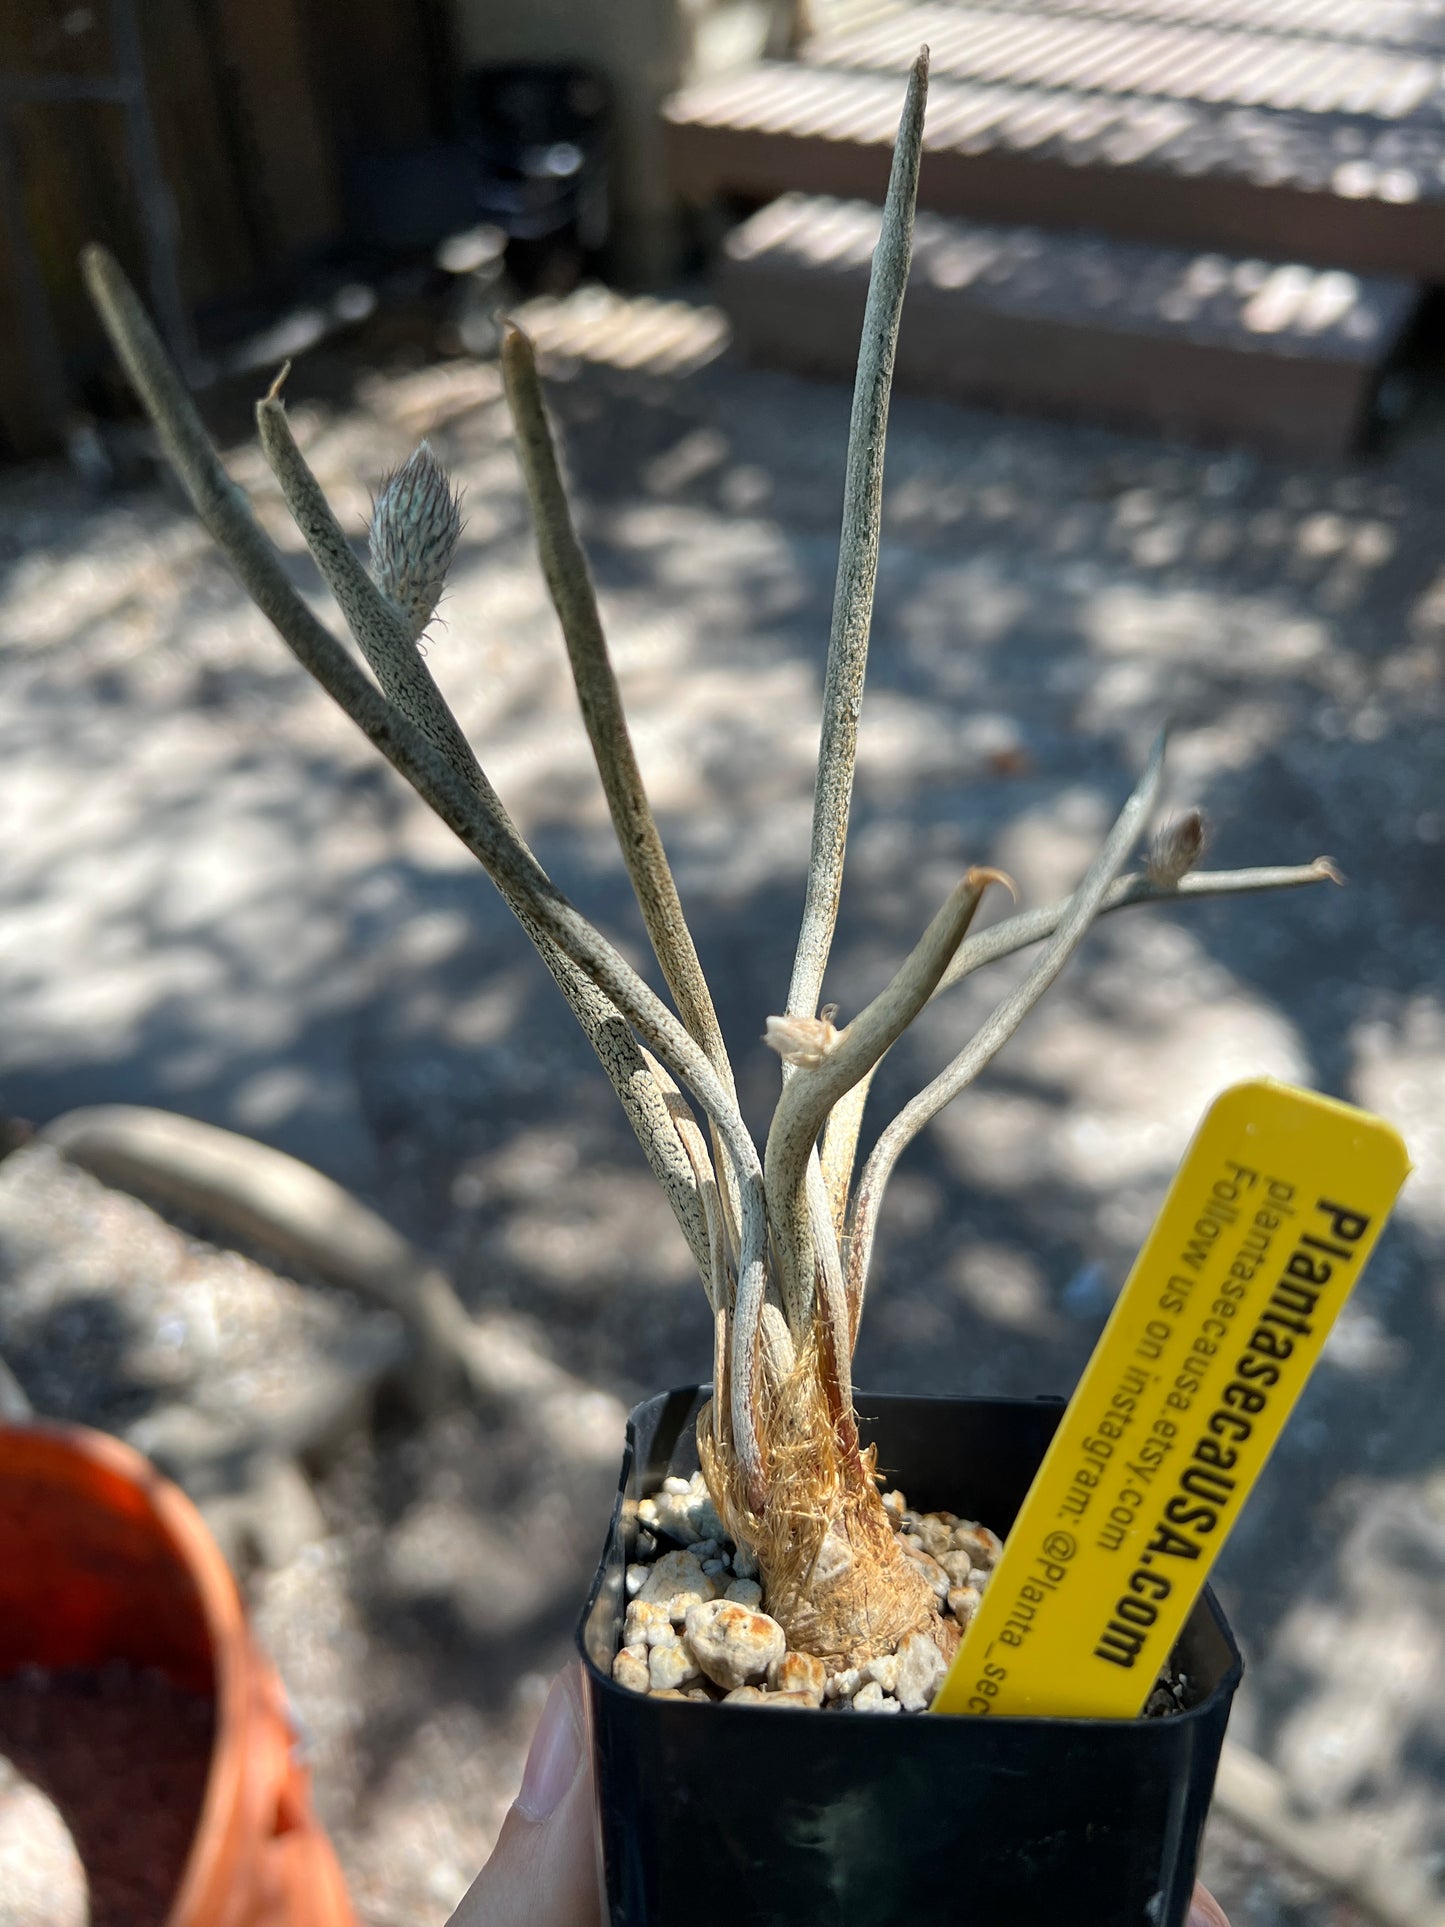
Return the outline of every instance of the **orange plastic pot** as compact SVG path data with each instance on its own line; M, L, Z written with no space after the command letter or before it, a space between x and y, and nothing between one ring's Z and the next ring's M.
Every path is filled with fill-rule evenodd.
M49 1669L93 1668L117 1661L159 1670L180 1688L214 1700L214 1738L206 1787L195 1834L166 1927L356 1927L332 1845L313 1815L309 1784L278 1677L252 1641L234 1578L199 1513L179 1489L122 1442L84 1428L40 1423L0 1427L0 1677L32 1664Z

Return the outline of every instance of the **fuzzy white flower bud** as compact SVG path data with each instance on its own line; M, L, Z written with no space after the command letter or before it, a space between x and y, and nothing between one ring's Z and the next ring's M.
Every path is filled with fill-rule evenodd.
M405 464L384 479L376 499L370 534L370 559L375 582L406 620L413 640L420 636L434 613L443 590L462 527L459 496L425 440Z

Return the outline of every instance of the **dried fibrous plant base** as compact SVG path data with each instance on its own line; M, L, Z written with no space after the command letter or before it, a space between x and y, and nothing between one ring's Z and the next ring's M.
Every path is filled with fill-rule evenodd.
M748 1546L758 1563L769 1614L783 1627L790 1648L841 1666L855 1666L894 1650L909 1632L926 1632L950 1659L957 1643L957 1629L944 1623L936 1593L905 1553L884 1507L874 1471L874 1452L858 1450L849 1426L844 1438L829 1409L815 1343L805 1343L788 1378L763 1389L761 1403L769 1492L761 1514L749 1506L741 1473L726 1436L714 1440L710 1405L698 1418L699 1459L715 1506L736 1543Z
M872 1481L860 1488L819 1477L800 1454L793 1462L793 1478L780 1484L764 1521L750 1519L744 1536L758 1562L769 1612L783 1626L790 1648L841 1666L853 1666L894 1651L909 1632L924 1631L950 1659L957 1643L957 1630L944 1623L936 1594L905 1555ZM865 1471L871 1472L872 1452L864 1456Z
M637 1504L635 1556L626 1573L627 1603L611 1676L628 1690L661 1698L878 1713L921 1712L930 1704L946 1673L948 1660L990 1580L1002 1543L987 1527L949 1512L915 1513L900 1490L886 1493L880 1502L899 1557L922 1576L936 1603L929 1625L909 1628L882 1652L814 1654L788 1635L775 1613L753 1551L729 1539L702 1474L665 1479L659 1493ZM818 1632L816 1621L802 1611L792 1621L804 1637Z
M209 1700L184 1692L157 1673L115 1665L99 1671L50 1672L31 1667L0 1681L0 1927L157 1927L162 1927L179 1886L202 1804L212 1749L213 1707Z

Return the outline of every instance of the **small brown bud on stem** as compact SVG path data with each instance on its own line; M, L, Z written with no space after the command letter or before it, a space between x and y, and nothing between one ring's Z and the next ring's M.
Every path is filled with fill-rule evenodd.
M1146 862L1146 873L1150 882L1161 888L1173 888L1195 867L1208 842L1208 828L1202 812L1196 807L1170 818L1160 827L1152 840Z

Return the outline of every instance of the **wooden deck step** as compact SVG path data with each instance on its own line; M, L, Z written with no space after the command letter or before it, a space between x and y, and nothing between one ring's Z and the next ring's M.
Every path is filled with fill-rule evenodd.
M959 80L1286 110L1315 114L1371 116L1390 123L1422 115L1440 127L1441 61L1408 50L1341 40L1087 15L992 9L934 1L893 10L876 21L813 40L803 50L810 64L904 75L922 43L929 44L934 75Z
M899 384L965 401L1087 417L1212 441L1244 441L1310 458L1341 456L1360 438L1378 378L1411 319L1417 292L1408 282L1119 241L1094 234L986 224L924 213L916 221L914 261L896 367ZM764 364L846 378L853 368L880 214L874 205L789 193L760 211L730 234L717 275L717 293L743 354Z
M1275 106L949 77L932 82L919 203L937 212L1062 227L1083 226L1119 235L1429 281L1445 280L1445 125L1431 109L1417 107L1408 117ZM810 63L762 63L746 73L706 82L673 97L665 111L670 162L679 192L698 200L726 194L761 202L789 190L882 202L901 97L899 74ZM1412 67L1398 81L1402 102L1415 86Z
M1103 20L1132 20L1228 29L1243 28L1270 34L1308 36L1438 54L1445 52L1445 4L1440 0L962 0L998 13L1055 15Z

